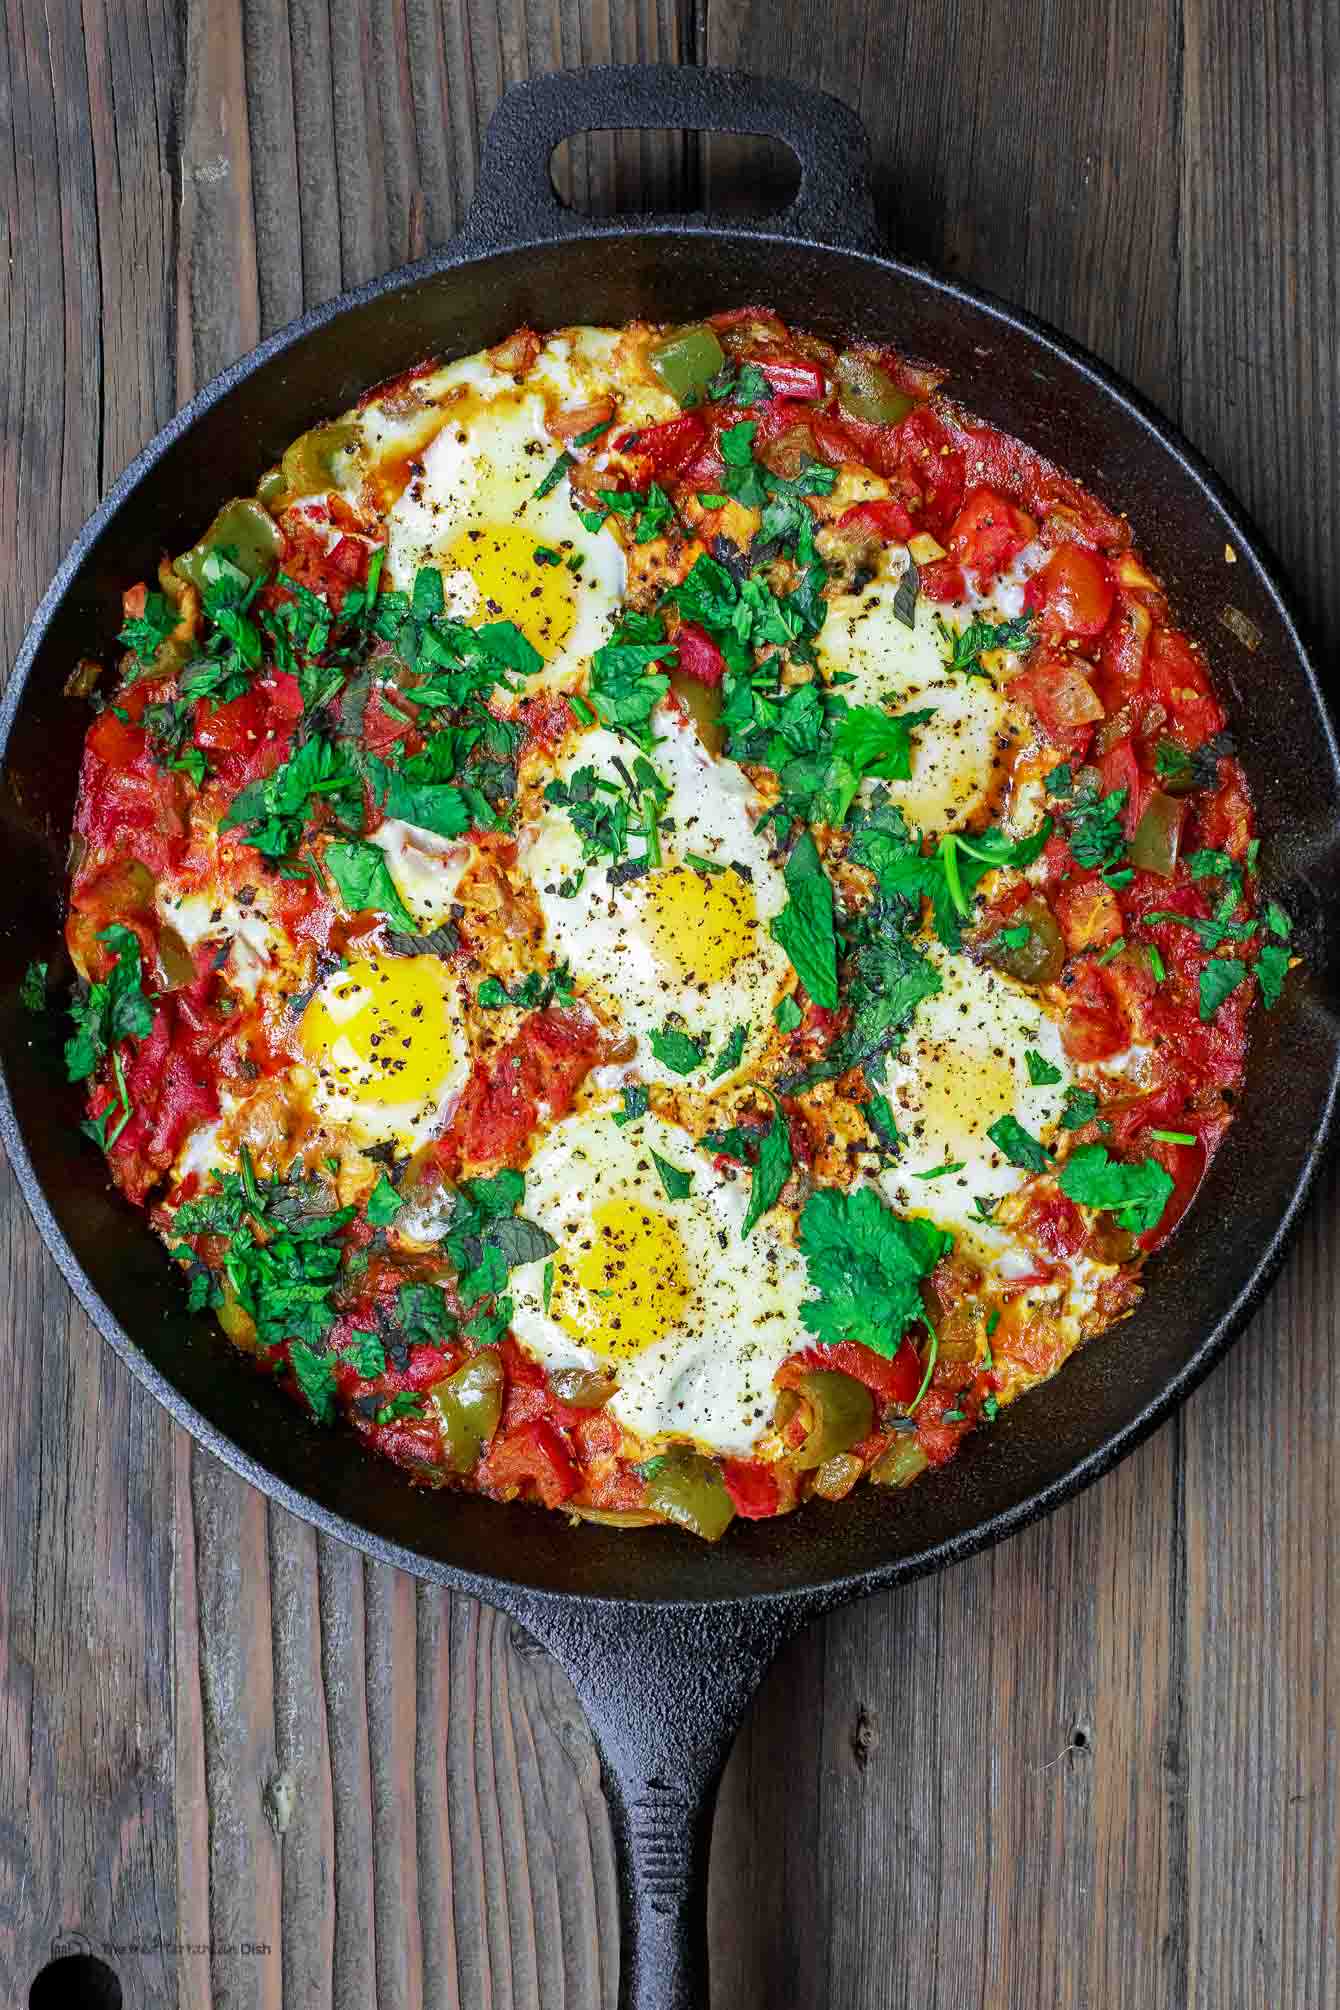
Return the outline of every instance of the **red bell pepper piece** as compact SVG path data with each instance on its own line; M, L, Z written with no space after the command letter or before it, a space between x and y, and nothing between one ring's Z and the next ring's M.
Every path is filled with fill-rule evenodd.
M826 386L824 372L818 364L798 358L781 357L759 360L759 366L773 394L778 397L816 402L824 396Z
M668 422L624 436L618 445L647 458L657 479L672 478L679 475L703 445L706 433L705 421L697 412L689 411Z
M871 533L886 541L907 542L915 533L915 524L903 504L893 498L861 502L848 510L839 518L838 529L852 528Z

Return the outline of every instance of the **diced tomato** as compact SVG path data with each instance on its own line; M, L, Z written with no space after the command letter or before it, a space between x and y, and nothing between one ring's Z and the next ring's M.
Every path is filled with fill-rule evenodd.
M919 591L923 598L938 604L959 603L967 596L966 581L961 567L948 561L937 561L919 568Z
M737 1514L746 1519L770 1518L779 1511L779 1490L776 1476L768 1466L753 1460L727 1458L720 1461L723 1478Z
M1096 873L1075 876L1060 885L1055 893L1053 904L1064 934L1067 948L1073 955L1088 949L1102 949L1122 935L1122 918L1116 892Z
M1010 681L1007 692L1011 699L1029 706L1049 742L1075 755L1087 751L1094 723L1104 715L1102 705L1079 665L1062 652L1042 653Z
M966 1413L962 1421L951 1424L944 1424L945 1413L957 1413L963 1410L962 1391L933 1385L924 1395L916 1413L916 1434L918 1442L932 1468L943 1465L953 1458L970 1426Z
M723 681L726 667L725 660L720 651L704 630L692 623L681 623L674 636L677 653L677 667L687 676L709 688L717 688Z
M558 1507L578 1489L581 1476L564 1436L554 1425L540 1418L526 1423L496 1441L479 1466L480 1483L490 1492L512 1497L531 1486L545 1507Z
M1224 712L1213 695L1205 667L1184 636L1174 630L1157 627L1151 638L1146 668L1146 683L1175 721L1186 744L1194 748L1224 729L1226 721Z
M1073 1256L1083 1245L1087 1231L1083 1216L1066 1195L1055 1189L1034 1189L1024 1205L1021 1225L1053 1257L1064 1260Z
M97 717L87 733L86 747L109 768L124 770L131 768L147 750L147 735L141 727L118 718L115 711L108 708Z
M1236 759L1226 758L1219 762L1220 786L1214 794L1197 802L1194 815L1194 843L1189 849L1203 848L1221 850L1239 862L1243 859L1254 830L1254 813L1244 774Z
M1028 581L1024 594L1025 607L1041 614L1044 631L1056 636L1092 637L1100 634L1107 625L1115 600L1115 590L1106 561L1078 544L1069 541L1058 546L1044 564Z
M948 543L947 533L962 509L965 481L965 461L942 418L927 405L919 405L896 426L880 429L880 445L875 467L897 486L905 504L919 498L919 508L914 511L919 528Z
M542 693L524 703L520 709L531 740L548 750L556 749L575 725L575 716L565 694Z
M1035 537L1037 527L1032 518L989 488L976 488L954 521L946 540L949 554L974 575L980 591L992 584L1026 545Z
M1123 827L1128 839L1134 834L1152 787L1152 782L1141 773L1132 742L1128 739L1119 742L1102 756L1099 766L1101 794L1106 795L1121 789L1127 792L1122 815Z
M207 697L197 701L194 717L194 740L208 753L233 753L250 751L264 735L267 707L263 694L255 687L238 697L215 707Z
M1104 981L1104 971L1094 962L1081 962L1074 968L1062 1028L1063 1045L1070 1058L1081 1061L1102 1060L1122 1051L1129 1043L1128 1033Z
M339 539L327 555L327 563L331 569L351 584L362 584L366 578L369 558L369 546L359 537L344 536Z
M907 542L915 533L916 525L903 504L894 499L879 499L857 504L843 514L838 523L838 529L853 529L872 534L885 541Z
M1115 596L1115 609L1103 633L1097 653L1098 660L1093 682L1109 718L1135 697L1141 686L1151 621L1148 609L1138 597L1122 591Z
M817 456L832 466L847 464L875 465L883 429L836 417L830 413L816 412L811 414L809 423Z
M477 1062L442 1141L445 1157L471 1163L517 1163L537 1122L542 1101L552 1120L567 1114L575 1089L591 1068L599 1038L597 1026L582 1012L550 1009L531 1015L522 1031L486 1061Z

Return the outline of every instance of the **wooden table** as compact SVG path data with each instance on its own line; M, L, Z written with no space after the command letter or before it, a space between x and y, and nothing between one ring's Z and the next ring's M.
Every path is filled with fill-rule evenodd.
M1022 302L1097 349L1174 416L1243 497L1281 553L1320 632L1340 628L1340 11L1332 0L1053 0L823 8L782 0L198 0L9 0L0 54L6 353L0 373L0 660L7 661L67 542L112 478L198 383L294 313L449 236L469 199L481 129L505 82L533 70L605 59L704 59L790 73L859 104L875 142L884 215L896 246ZM1039 1528L941 1578L841 1613L794 1644L771 1674L728 1768L712 1864L713 2005L784 2010L1005 2010L1296 2010L1340 2001L1336 1864L1340 1810L1336 1248L1334 1185L1326 1188L1272 1302L1210 1384L1120 1471ZM590 1738L563 1677L504 1621L319 1539L192 1447L104 1349L62 1285L7 1181L0 1484L0 2002L21 2006L55 1936L107 1944L131 2005L590 2010L614 2002L617 1954L610 1838ZM566 168L577 199L618 208L739 199L740 148L670 138L581 143ZM774 185L770 154L747 185Z

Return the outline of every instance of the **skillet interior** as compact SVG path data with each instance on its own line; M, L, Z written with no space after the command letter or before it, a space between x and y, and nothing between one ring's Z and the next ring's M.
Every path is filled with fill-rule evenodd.
M1324 705L1268 566L1214 484L1110 380L1017 315L893 261L760 235L678 226L541 243L473 259L451 252L309 318L218 382L135 465L71 553L30 635L7 696L0 824L8 869L0 893L0 1049L12 1099L5 1136L47 1239L106 1336L194 1434L295 1510L422 1574L638 1600L702 1600L896 1581L1004 1534L1110 1464L1206 1370L1266 1286L1313 1171L1334 1098L1340 1043L1331 990L1340 770ZM870 1488L775 1523L739 1524L715 1553L669 1529L616 1534L534 1510L416 1492L346 1435L321 1432L232 1359L210 1320L187 1318L158 1244L107 1185L96 1153L78 1136L79 1096L61 1080L59 1032L17 1009L14 987L31 957L48 957L59 935L66 846L86 710L60 693L69 666L116 631L120 587L193 538L217 501L246 490L297 432L424 353L465 354L525 322L677 317L759 298L820 333L882 335L947 364L966 403L1049 454L1134 518L1140 543L1166 581L1181 623L1208 645L1259 806L1267 881L1293 908L1309 967L1292 978L1282 1007L1259 1023L1237 1128L1201 1192L1187 1232L1156 1262L1146 1305L973 1442L949 1469L892 1498ZM1228 595L1263 637L1251 654L1219 624Z

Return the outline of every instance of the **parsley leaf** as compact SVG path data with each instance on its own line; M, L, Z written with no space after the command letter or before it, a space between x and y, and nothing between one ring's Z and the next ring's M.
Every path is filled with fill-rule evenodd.
M613 1116L613 1121L621 1127L645 1115L649 1106L649 1092L645 1085L638 1083L628 1083L622 1087L622 1110Z
M25 1009L33 1013L41 1013L46 1007L46 982L49 966L47 962L31 961L27 968L19 986L19 1002Z
M768 1129L757 1138L758 1162L753 1174L749 1204L741 1230L741 1240L746 1239L757 1223L776 1203L791 1174L792 1158L789 1128L780 1107L775 1107L772 1121Z
M152 1030L154 1009L142 989L141 951L138 935L123 925L113 924L96 937L113 951L114 960L105 980L91 984L85 996L75 999L69 1011L77 1029L65 1045L65 1057L70 1082L90 1078L104 1054L124 1039L144 1040Z
M1062 1071L1046 1060L1042 1054L1032 1049L1025 1049L1025 1060L1030 1083L1035 1086L1047 1086L1059 1083L1063 1079Z
M611 641L593 653L588 694L603 724L623 733L646 751L652 745L651 717L670 685L664 671L652 667L674 656L673 645L664 638L663 622L656 616L625 615Z
M1199 1016L1203 1022L1213 1018L1219 1007L1242 982L1248 973L1248 965L1242 959L1212 957L1201 970L1199 982Z
M361 1379L370 1380L375 1379L386 1372L385 1349L379 1336L373 1332L356 1329L350 1335L351 1344L339 1357L342 1362L352 1368Z
M911 732L934 717L934 708L925 708L910 713L891 715L874 706L856 706L847 711L838 724L833 739L832 766L823 802L823 819L837 827L844 823L853 800L865 776L906 780L911 776Z
M734 1026L711 1072L709 1079L715 1081L732 1072L739 1067L743 1059L748 1035L748 1026L741 1023Z
M1043 1172L1049 1169L1052 1157L1012 1114L1005 1114L987 1129L987 1135L1012 1166L1032 1172Z
M952 1237L923 1218L904 1219L894 1214L873 1188L863 1187L849 1194L822 1187L812 1191L800 1219L799 1244L807 1264L810 1283L818 1296L801 1307L804 1324L826 1345L855 1341L891 1358L908 1326L926 1317L919 1283L952 1248Z
M839 1004L833 889L821 862L813 838L807 830L801 835L787 861L784 874L788 895L787 907L770 923L772 936L786 952L809 996L821 1007L833 1009Z
M343 905L351 912L369 911L383 914L396 929L412 935L417 931L414 919L404 906L389 869L385 853L375 844L360 840L327 844L322 862L336 883Z
M1151 1157L1133 1164L1113 1160L1102 1144L1077 1146L1061 1170L1058 1180L1060 1190L1079 1205L1115 1213L1118 1224L1135 1235L1148 1233L1157 1226L1175 1187L1172 1177L1159 1162Z
M267 858L283 859L295 851L318 800L329 799L337 813L361 825L363 804L360 781L343 750L313 734L270 776L251 782L238 792L218 826L221 832L237 829L246 830L246 842Z
M379 1178L366 1203L366 1219L375 1227L383 1227L393 1222L403 1206L402 1198L384 1174Z
M1060 1120L1061 1128L1068 1131L1078 1130L1096 1119L1099 1111L1099 1100L1095 1093L1071 1085L1066 1089L1065 1104Z
M942 616L936 616L936 627L949 652L944 667L950 672L990 680L990 674L981 662L982 652L997 650L1024 653L1031 647L1034 639L1032 615L1026 614L996 625L978 617L961 630L951 628Z
M1266 1008L1271 1010L1278 1003L1289 967L1290 957L1287 949L1279 942L1267 942L1260 950L1255 965L1255 972Z
M129 618L116 639L133 651L140 664L151 667L159 649L173 634L179 622L178 613L161 591L146 592L143 616Z
M1125 853L1125 840L1122 819L1128 792L1125 788L1116 789L1099 799L1096 788L1088 788L1079 793L1066 813L1065 822L1067 839L1077 863L1089 870L1117 865Z

